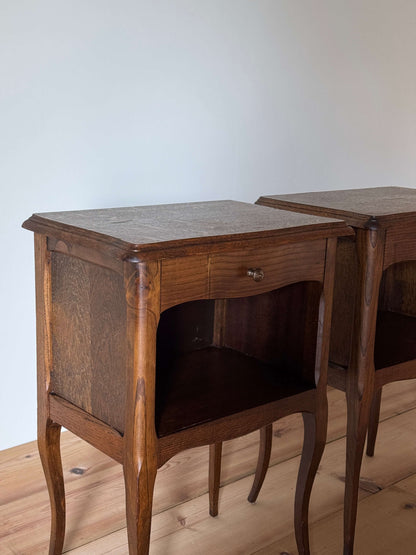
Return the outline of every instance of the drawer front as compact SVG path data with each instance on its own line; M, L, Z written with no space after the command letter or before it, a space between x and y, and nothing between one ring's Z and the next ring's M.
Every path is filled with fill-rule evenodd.
M237 297L254 295L275 289L300 281L323 281L326 247L326 240L317 240L300 243L287 244L279 246L237 251L231 253L211 255L210 260L210 284L209 297L216 298Z
M387 230L384 256L383 269L384 269L393 264L404 261L416 260L416 223L406 223L406 225L395 226Z
M163 260L161 267L161 311L181 303L201 299L205 299L209 297L208 279L208 255L197 255Z

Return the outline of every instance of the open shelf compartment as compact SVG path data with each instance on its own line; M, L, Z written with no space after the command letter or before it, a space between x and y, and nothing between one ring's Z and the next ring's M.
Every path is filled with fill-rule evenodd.
M263 294L244 298L195 301L176 306L162 313L157 336L156 405L156 428L159 438L182 430L302 393L315 388L315 357L318 315L321 286L318 282L302 282Z
M384 271L380 288L379 307L376 330L375 353L375 369L379 369L414 360L416 365L416 261L407 261L392 265Z

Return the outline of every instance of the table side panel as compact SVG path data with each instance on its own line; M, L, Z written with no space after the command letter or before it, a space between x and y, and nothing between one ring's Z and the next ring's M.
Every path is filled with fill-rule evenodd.
M120 431L124 429L124 417L126 378L126 306L123 279L119 274L109 269L66 255L54 252L52 256L52 346L54 363L51 375L51 392L59 395L73 404Z
M332 317L330 336L330 349L329 360L336 365L347 368L349 364L354 320L354 310L356 295L358 268L358 263L354 238L339 238L337 244Z

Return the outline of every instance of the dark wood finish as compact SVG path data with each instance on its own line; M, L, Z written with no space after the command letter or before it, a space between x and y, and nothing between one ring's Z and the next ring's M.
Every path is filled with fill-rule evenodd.
M369 420L367 439L367 443L366 452L367 456L374 456L375 445L377 434L380 414L382 391L381 386L379 389L375 388L371 404Z
M353 554L354 533L360 468L366 433L368 433L367 454L372 456L374 452L382 390L382 386L392 381L416 378L416 189L388 187L384 188L308 193L262 197L256 202L262 205L308 214L342 218L357 231L355 242L348 238L340 239L337 257L328 382L332 385L346 391L348 411L346 479L344 525L344 554Z
M263 249L268 241L280 238L282 242L300 241L303 233L307 231L308 239L336 236L348 234L343 223L338 220L295 215L284 211L277 214L259 206L254 210L251 204L233 201L213 201L180 204L90 210L35 214L22 224L25 228L71 245L93 249L95 259L103 254L119 259L140 256L141 261L149 254L152 259L157 249L159 258L175 258L182 255L235 249L241 240L243 249L247 240L253 241L258 238Z
M209 276L207 272L208 259L208 255L197 255L192 257L182 257L162 260L161 289L161 311L181 303L201 299L210 298L209 291Z
M264 363L260 360L231 349L210 347L169 359L162 368L157 366L157 383L158 395L155 414L155 421L158 437L163 437L205 422L218 419L284 398L294 396L311 388L311 384L302 379L299 368L293 368L287 363L281 366ZM215 397L215 404L211 401Z
M352 226L365 229L371 226L372 222L376 222L379 227L385 228L398 226L397 233L404 224L415 224L416 212L415 203L416 193L415 189L398 187L375 187L377 188L336 190L308 193L301 193L260 197L256 204L303 213L342 219Z
M52 347L54 355L54 363L51 375L51 391L120 431L124 431L126 396L126 302L123 290L123 277L113 271L71 256L52 252ZM94 384L94 387L86 387L86 384Z
M382 261L384 246L384 232L376 229L363 230L357 229L358 276L357 297L354 321L354 335L352 344L351 363L348 370L346 390L347 404L347 443L346 466L346 479L344 513L344 554L353 554L353 549L361 463L368 426L369 413L374 392L374 349L379 287L382 271Z
M271 453L273 432L273 425L269 425L260 429L259 455L253 483L252 487L248 496L248 501L251 503L255 503L264 481L269 465Z
M309 554L308 514L309 508L309 501L313 483L325 445L327 426L327 407L323 404L318 412L312 413L302 412L304 424L304 441L298 477L295 499L295 532L299 555Z
M51 529L49 553L51 555L62 552L65 533L65 493L60 448L61 425L57 422L52 420L50 414L50 382L52 365L51 312L51 254L47 249L47 240L45 236L35 235L36 295L37 317L37 379L38 421L37 425L38 433L38 447L48 489L51 506Z
M149 552L153 491L157 472L158 448L154 417L155 413L156 335L159 318L160 296L160 263L156 262L132 264L125 262L125 286L127 306L127 331L128 353L127 393L126 420L124 438L124 461L123 465L126 494L126 511L129 553L141 555Z
M222 449L222 443L216 443L209 446L209 477L208 481L209 503L209 514L214 517L218 515L219 494L220 484L221 463Z
M123 461L123 435L109 425L91 415L86 415L85 411L62 398L56 395L50 395L49 399L50 405L50 417L53 422L58 422L65 421L65 427L70 431L75 430L77 435L121 464Z
M210 295L214 298L226 298L249 296L280 288L297 280L301 266L305 281L322 281L323 273L323 265L326 249L326 244L325 240L286 245L257 249L246 249L229 253L213 255L211 259L210 270ZM248 268L263 272L263 277L258 281L248 274Z
M227 201L223 202L34 215L23 226L36 232L39 405L39 442L51 499L52 515L51 553L61 553L64 534L64 493L59 451L60 425L66 427L124 465L129 554L148 554L154 482L158 468L178 451L201 445L212 445L211 511L218 511L219 443L271 425L274 420L295 412L312 414L297 487L296 522L300 553L308 553L307 512L310 491L320 456L326 421L326 374L336 237L351 232L342 222L272 210L252 205ZM264 272L251 275L248 271L263 266Z

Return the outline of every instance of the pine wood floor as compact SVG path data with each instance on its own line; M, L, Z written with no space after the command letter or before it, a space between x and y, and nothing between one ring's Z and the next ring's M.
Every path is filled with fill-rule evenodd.
M220 513L216 519L208 516L207 475L208 447L185 451L173 458L159 471L156 483L152 529L151 555L296 555L292 521L294 490L302 440L302 424L300 415L281 420L275 424L271 465L257 503L252 505L245 500L250 488L257 455L258 433L227 443L224 447ZM356 555L412 555L416 553L416 380L388 385L384 390L379 434L374 458L365 457L362 469L356 547ZM127 544L124 511L124 492L121 466L66 431L61 442L67 494L67 530L65 552L75 555L127 554ZM0 452L0 554L34 555L47 553L49 529L49 504L35 442ZM345 449L345 403L343 393L331 389L328 393L330 407L328 441L312 494L310 520L312 554L341 555L342 513Z

